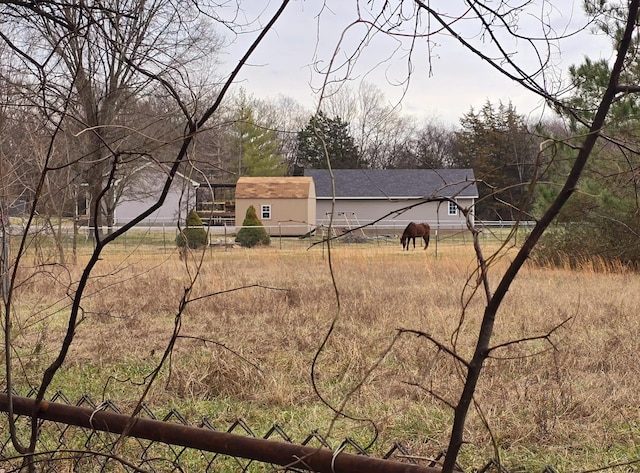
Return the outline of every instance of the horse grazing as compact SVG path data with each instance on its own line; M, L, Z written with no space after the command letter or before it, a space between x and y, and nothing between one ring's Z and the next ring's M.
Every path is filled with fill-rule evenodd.
M401 241L403 249L409 250L409 243L412 238L413 240L413 246L415 250L415 243L416 237L423 237L425 244L424 249L427 249L429 243L430 235L430 226L425 223L418 223L410 222L402 234Z

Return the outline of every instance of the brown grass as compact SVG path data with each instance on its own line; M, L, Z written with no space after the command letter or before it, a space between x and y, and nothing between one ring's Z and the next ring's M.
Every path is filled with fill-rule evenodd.
M470 357L484 306L481 290L473 296L474 264L470 245L440 246L437 260L432 250L403 252L398 247L337 248L332 254L340 305L333 290L326 252L319 249L280 250L269 248L206 253L190 298L204 297L188 305L181 319L181 334L170 362L146 401L159 408L175 407L197 418L207 415L222 426L239 415L258 426L282 422L288 431L328 430L333 414L319 399L310 382L311 363L333 320L336 327L316 361L317 385L322 398L351 417L374 421L384 447L397 438L411 444L411 451L432 455L446 446L452 411L442 400L454 405L462 384L462 367L424 338L406 334L396 338L399 328L425 332L466 358ZM640 320L637 316L640 282L636 274L623 273L524 268L499 313L493 345L500 345L486 366L477 394L478 411L470 415L461 464L468 469L479 466L498 449L508 466L523 465L532 470L548 463L564 470L578 470L638 457ZM96 398L107 397L123 408L135 404L148 374L158 362L172 333L179 302L196 269L171 255L133 257L111 256L100 262L83 303L85 314L63 372L57 378L56 385L72 395L87 392ZM42 368L57 352L68 311L66 287L78 278L81 265L70 270L52 269L26 279L15 296L21 323L16 332L16 351L22 358L19 383L37 385ZM331 435L349 435L365 441L373 438L373 430L367 422L340 419ZM508 262L508 254L491 266L491 283L494 288ZM514 344L508 342L550 334L548 338Z

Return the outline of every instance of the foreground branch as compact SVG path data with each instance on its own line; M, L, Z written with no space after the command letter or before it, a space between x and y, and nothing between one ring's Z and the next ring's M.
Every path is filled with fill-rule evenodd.
M637 17L640 0L630 0L628 8L628 14L624 33L619 43L618 53L610 75L608 84L583 144L562 189L557 197L537 223L508 268L485 308L476 346L468 370L464 386L455 413L450 440L443 468L444 473L452 473L461 448L464 442L463 437L467 414L473 402L475 390L485 361L490 353L490 344L497 312L514 280L542 235L577 188L578 181L581 176L598 138L600 131L606 122L606 117L618 91L620 75L624 67L626 58L630 47Z

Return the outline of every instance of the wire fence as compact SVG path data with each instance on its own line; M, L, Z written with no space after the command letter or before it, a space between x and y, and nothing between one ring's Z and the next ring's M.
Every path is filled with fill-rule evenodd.
M401 250L400 237L407 222L397 222L393 224L372 224L362 228L358 226L296 226L298 230L292 236L290 224L267 225L263 227L271 239L270 248L276 250L297 250L324 249L329 243L332 247L363 248L387 248ZM14 247L26 235L26 248L35 253L38 259L44 261L54 258L59 259L61 255L68 259L72 255L90 253L95 246L94 229L89 227L60 226L56 228L35 225L27 229L17 224L13 224L8 235ZM168 254L178 251L176 240L182 228L169 224L155 225L139 225L124 233L108 245L114 251L121 251L154 254ZM481 239L486 242L501 241L512 236L511 231L516 228L515 238L522 240L531 227L531 222L519 222L517 228L514 222L480 222L476 227L480 232ZM440 245L469 245L473 243L471 232L466 227L442 227L432 225L430 248L437 252ZM241 227L229 226L204 226L208 236L208 252L229 251L240 247L235 237ZM122 227L102 228L103 235ZM421 242L417 241L415 248L421 248Z
M120 436L113 433L75 426L62 422L40 421L37 450L34 456L38 472L52 473L96 471L149 472L228 472L303 471L299 469L266 464L243 457L234 457L183 446L174 445L138 438L129 438L123 443L118 442ZM274 423L265 433L257 433L243 418L238 418L226 428L226 432L254 438L260 438L368 456L368 450L348 436L337 446L314 429L303 439L293 439L280 424ZM7 416L1 416L0 421L0 472L5 473L22 471L23 459L14 448L10 438ZM386 453L380 458L437 468L447 452L441 451L430 457L412 454L403 441L395 441L385 449ZM170 409L166 414L159 416L147 406L143 405L139 417L185 426L192 426L212 431L218 430L207 418L203 418L196 424L191 424L177 409ZM118 413L122 413L117 405L110 401L96 403L89 396L83 395L73 404L62 392L58 392L49 400L56 403ZM520 473L520 469L509 470L494 459L489 459L482 468L475 470L479 473ZM16 423L19 431L23 434L29 430L30 418L26 416L19 416ZM541 473L557 473L553 467L546 466ZM36 391L32 390L26 397L34 397ZM465 469L457 464L457 469L463 473Z
M132 438L119 448L115 448L119 435L75 426L63 423L46 421L41 423L36 456L37 471L51 473L75 471L131 471L161 472L174 471L231 471L236 472L273 471L303 471L296 468L283 468L240 457L234 457L196 449L136 438ZM274 423L265 433L257 433L243 418L238 418L226 428L225 432L249 437L266 439L369 456L367 449L351 438L345 438L340 445L335 445L316 430L310 432L305 438L294 440L281 425ZM7 417L1 417L0 426L0 471L4 473L21 470L22 460L10 441ZM203 418L194 426L176 409L170 409L166 414L159 416L144 404L139 417L187 426L192 426L213 431L217 430L208 418ZM85 394L73 404L62 392L57 392L49 401L121 414L119 407L110 401L97 403ZM416 464L417 460L413 459L404 445L395 441L381 458ZM23 415L17 421L18 429L26 433L30 419ZM432 460L430 465L434 467L438 461ZM31 391L27 397L33 397L35 392Z

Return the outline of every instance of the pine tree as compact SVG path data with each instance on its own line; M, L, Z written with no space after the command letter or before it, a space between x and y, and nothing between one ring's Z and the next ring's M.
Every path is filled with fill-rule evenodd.
M459 168L472 168L476 177L479 181L480 199L476 207L476 214L480 219L495 220L514 220L521 217L525 218L531 204L528 200L528 182L534 169L538 139L528 130L524 117L517 114L515 109L511 104L505 105L501 103L496 107L488 101L477 113L472 109L460 120L462 129L458 134L458 147L455 162Z
M331 167L337 169L352 169L365 168L367 163L362 157L358 148L348 130L348 124L339 117L329 118L322 111L316 116L312 117L306 127L298 133L297 166L301 169L308 167L318 169L324 169L328 168L326 156L330 159Z
M640 96L636 93L620 93L612 103L608 114L607 127L601 131L601 145L593 152L578 185L578 190L564 207L557 219L558 225L546 232L533 255L544 262L580 265L586 260L598 259L602 262L614 264L622 263L636 268L640 267L640 201L638 197L640 160L636 151L640 126ZM571 125L563 136L559 136L555 147L557 151L549 167L548 185L542 187L540 194L548 204L556 195L565 178L568 166L575 159L581 138L587 130L584 124L591 122L611 76L611 66L606 60L585 58L582 64L572 66L569 71L573 86L571 95L566 101L574 112L566 117ZM607 21L598 25L602 33L609 35L613 44L617 45L624 20L617 14L621 12L614 5L607 16ZM640 57L631 55L618 81L623 86L637 84L640 79ZM545 202L539 198L541 209ZM639 46L636 38L634 48Z
M247 210L241 229L238 232L235 241L246 247L250 248L259 245L270 245L270 238L258 217L254 206L252 204Z
M179 248L200 248L207 245L208 241L208 236L206 230L204 229L202 221L195 210L191 210L186 217L186 228L184 228L176 238L176 243Z
M254 113L251 107L243 101L240 105L239 115L234 127L233 142L232 149L236 149L240 154L238 176L285 176L287 166L280 151L280 142L276 131L256 123Z

